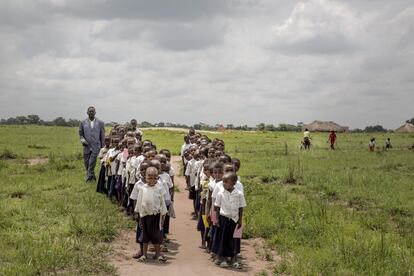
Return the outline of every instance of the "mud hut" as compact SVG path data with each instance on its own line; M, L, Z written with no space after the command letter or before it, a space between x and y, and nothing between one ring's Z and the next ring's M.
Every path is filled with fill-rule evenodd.
M406 123L400 127L395 130L395 133L414 133L414 128L413 124L412 124L408 121L406 121Z
M341 132L345 132L349 131L349 127L341 126L338 124L332 121L322 121L316 120L311 123L303 126L302 129L309 129L309 131L316 132L328 132L334 130L332 131Z

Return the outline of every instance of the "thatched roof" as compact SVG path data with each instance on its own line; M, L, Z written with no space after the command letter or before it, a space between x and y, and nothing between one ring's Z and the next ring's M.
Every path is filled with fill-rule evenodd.
M414 126L410 123L407 121L405 124L395 130L396 133L414 133Z
M307 125L303 126L303 129L309 129L309 131L318 132L328 132L334 130L332 131L340 132L344 132L349 131L349 127L341 126L338 124L332 121L322 121L316 120L311 123Z

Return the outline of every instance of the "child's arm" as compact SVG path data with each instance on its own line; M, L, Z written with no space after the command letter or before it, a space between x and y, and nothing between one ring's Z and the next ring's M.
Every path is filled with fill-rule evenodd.
M216 213L217 220L216 220L214 225L218 227L219 227L218 219L220 212L220 207L216 206L214 206L214 210Z
M240 229L238 228L242 227L243 213L243 208L241 208L243 207L239 208L239 219L237 223L237 228Z

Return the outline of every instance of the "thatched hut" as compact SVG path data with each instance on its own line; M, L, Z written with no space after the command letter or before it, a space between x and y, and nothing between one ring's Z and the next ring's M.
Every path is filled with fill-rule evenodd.
M322 121L316 120L311 123L302 127L304 131L304 129L308 129L309 131L316 132L327 132L332 131L341 132L345 132L349 131L349 127L341 126L338 124L332 121Z
M408 121L406 121L406 123L400 127L395 130L395 133L414 133L414 128L413 124L412 124Z

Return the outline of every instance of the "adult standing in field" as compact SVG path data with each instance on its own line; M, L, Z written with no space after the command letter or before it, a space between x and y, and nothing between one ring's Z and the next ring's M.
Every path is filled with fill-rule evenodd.
M90 106L87 110L88 118L80 123L79 131L80 141L83 146L83 151L84 163L86 171L86 176L85 178L86 182L94 181L96 180L95 171L96 160L100 150L104 145L105 131L104 126L104 122L95 117L96 112L94 107Z

